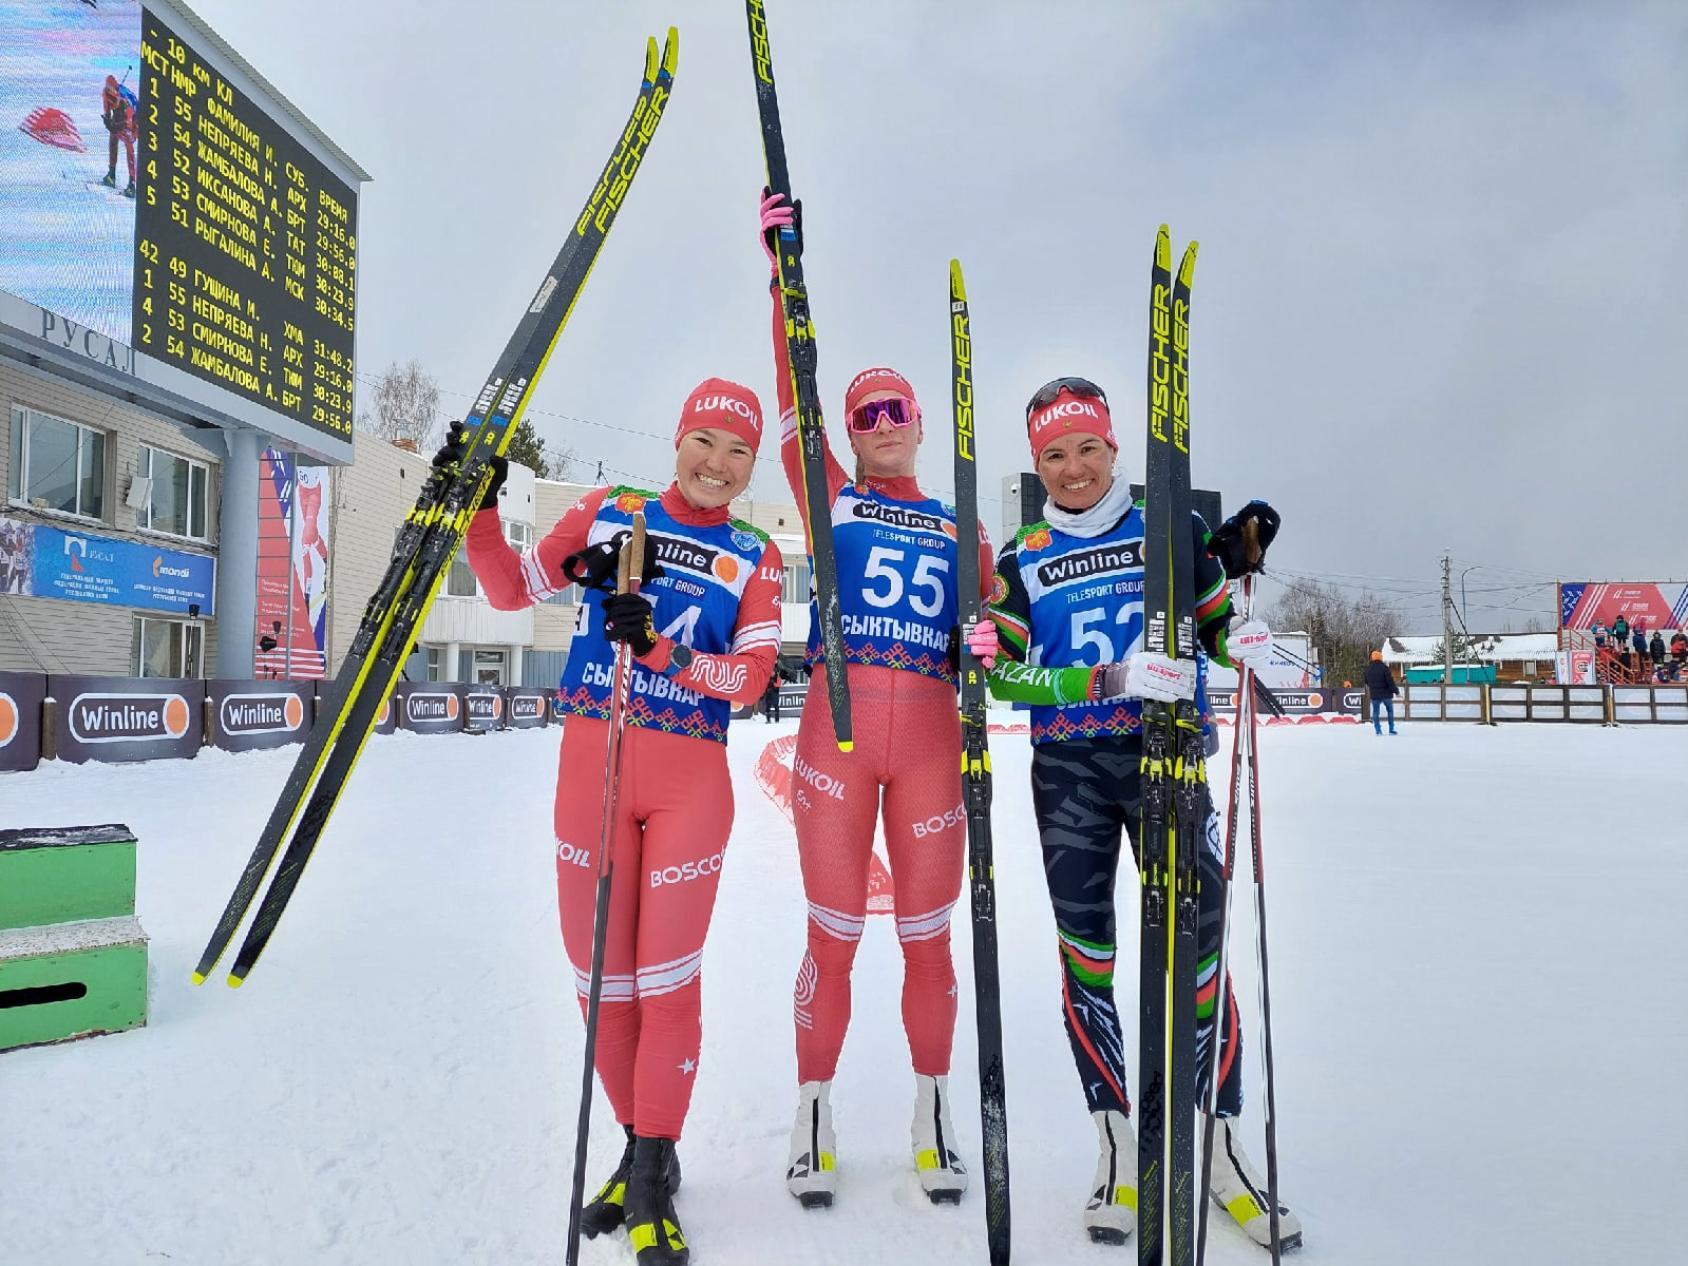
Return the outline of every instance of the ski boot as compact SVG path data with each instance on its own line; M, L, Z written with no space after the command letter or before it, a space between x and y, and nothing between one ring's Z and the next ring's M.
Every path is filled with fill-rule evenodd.
M136 197L136 184L131 180L121 195L132 200Z
M1214 1202L1229 1213L1246 1234L1260 1246L1271 1247L1271 1226L1265 1182L1254 1169L1234 1134L1232 1120L1221 1118L1216 1123L1210 1192ZM1302 1227L1295 1215L1280 1203L1279 1208L1280 1248L1286 1249L1298 1248L1302 1242Z
M956 1139L950 1117L946 1076L917 1075L917 1097L911 1135L915 1166L924 1192L933 1203L959 1204L967 1186L967 1172L955 1148Z
M588 1239L614 1231L623 1225L626 1186L630 1179L635 1147L635 1134L632 1126L624 1125L626 1145L618 1165L593 1199L583 1207L581 1215L581 1229ZM670 1171L670 1196L677 1191L682 1177L677 1152L672 1157Z
M116 183L115 170L104 175L98 183L106 187L116 189Z
M836 1188L836 1139L833 1127L830 1100L831 1081L803 1082L791 1136L786 1185L805 1209L832 1207Z
M1136 1182L1137 1144L1130 1120L1122 1111L1106 1110L1091 1113L1098 1132L1099 1160L1083 1216L1084 1225L1092 1242L1122 1246L1136 1230L1138 1197Z
M625 1202L625 1221L638 1266L687 1266L689 1252L673 1206L673 1192L679 1183L674 1143L670 1140L635 1137Z

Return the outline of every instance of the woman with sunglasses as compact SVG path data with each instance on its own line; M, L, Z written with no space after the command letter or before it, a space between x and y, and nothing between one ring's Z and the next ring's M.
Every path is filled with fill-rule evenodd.
M865 369L848 383L844 403L855 478L828 452L826 468L854 735L853 751L837 750L813 606L808 658L813 674L799 728L795 763L794 819L808 910L807 948L797 975L794 1004L799 1102L791 1139L787 1186L805 1207L831 1206L838 1176L829 1092L850 1016L852 964L864 924L875 823L881 816L893 883L897 933L905 962L901 1006L916 1082L912 1153L921 1186L932 1201L959 1201L968 1183L951 1125L947 1082L957 1005L949 938L950 912L959 894L965 846L960 780L960 732L951 637L958 618L956 590L957 531L954 510L919 489L914 464L923 435L920 410L909 382L892 368ZM801 505L805 497L781 301L774 294L773 334L786 474ZM767 235L794 222L792 209L764 191L761 220L764 250L776 268ZM990 573L990 545L982 535L960 547L980 550L981 577Z
M676 431L676 480L661 494L617 486L590 491L532 548L519 554L505 540L496 509L503 459L467 534L466 555L493 608L523 610L576 583L583 593L561 685L562 706L569 715L562 740L555 803L556 869L562 933L583 1012L590 982L611 692L617 645L628 645L634 660L623 738L595 1066L627 1142L619 1164L581 1214L588 1238L626 1226L640 1266L682 1266L689 1256L672 1202L680 1173L674 1150L686 1117L701 1055L700 964L734 811L725 747L730 707L759 699L778 653L781 555L765 534L730 517L729 504L749 484L762 427L760 403L748 387L709 378L687 397ZM636 593L614 593L619 551L637 511L647 524L645 581ZM435 465L461 460L463 439L456 430Z
M1129 1118L1124 1039L1114 1001L1115 887L1123 830L1136 851L1140 828L1141 703L1143 699L1194 700L1198 692L1198 665L1143 650L1144 511L1115 470L1118 450L1104 393L1087 379L1062 377L1039 389L1027 406L1027 426L1035 467L1049 495L1045 522L1024 528L999 554L989 610L999 638L970 637L976 651L996 651L989 681L994 696L1031 705L1032 792L1062 966L1062 1012L1073 1055L1099 1138L1100 1156L1082 1219L1093 1240L1122 1245L1135 1229L1137 1149ZM1263 622L1232 618L1226 580L1259 563L1241 549L1244 524L1253 519L1262 551L1277 530L1277 514L1254 501L1210 538L1198 515L1191 522L1196 557L1195 612L1201 651L1223 665L1264 660L1272 639ZM1240 1047L1233 994L1222 1041L1213 1195L1258 1243L1270 1239L1264 1187L1228 1124L1241 1110ZM1223 886L1217 814L1207 821L1208 848L1200 851L1199 969L1197 1057L1205 1103ZM1283 1242L1299 1242L1299 1223L1283 1209Z

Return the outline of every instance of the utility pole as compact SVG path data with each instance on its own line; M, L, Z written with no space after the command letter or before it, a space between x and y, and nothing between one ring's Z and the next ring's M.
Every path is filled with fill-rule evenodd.
M1444 662L1444 685L1451 684L1452 676L1452 634L1450 614L1452 606L1451 599L1451 561L1448 553L1444 552L1442 563L1442 602Z

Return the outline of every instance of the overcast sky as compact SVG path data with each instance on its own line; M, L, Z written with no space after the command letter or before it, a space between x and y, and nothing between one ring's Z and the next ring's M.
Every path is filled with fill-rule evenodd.
M981 516L999 533L1001 478L1026 466L1025 398L1049 376L1083 373L1106 387L1123 440L1122 471L1141 477L1148 268L1157 224L1202 241L1192 312L1193 477L1234 507L1254 495L1276 503L1286 521L1272 560L1289 580L1313 574L1398 592L1409 629L1440 627L1433 591L1444 548L1464 576L1474 632L1552 611L1553 590L1516 588L1535 580L1687 577L1688 473L1688 4L847 3L769 0L771 36L793 182L806 207L807 272L819 335L822 402L837 435L843 385L862 366L889 362L912 379L930 418L919 474L941 496L953 486L948 427L947 259L963 260L972 306L981 442ZM742 4L736 0L582 3L189 0L196 10L374 176L360 205L359 358L364 374L414 356L440 381L456 414L468 405L594 181L635 93L645 34L681 27L675 98L529 413L545 440L618 478L660 486L672 475L671 428L687 390L711 373L747 382L773 407L765 264L753 236L763 166ZM752 492L789 501L770 441Z

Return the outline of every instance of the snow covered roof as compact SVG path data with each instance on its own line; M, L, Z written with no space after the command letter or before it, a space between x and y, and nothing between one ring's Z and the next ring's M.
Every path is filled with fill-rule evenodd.
M1553 659L1558 649L1556 633L1526 633L1511 634L1477 635L1470 644L1468 653L1460 658L1468 660L1474 656L1480 662L1503 662ZM1436 653L1442 639L1438 636L1399 636L1386 638L1381 648L1385 662L1394 665L1410 665L1440 662Z

